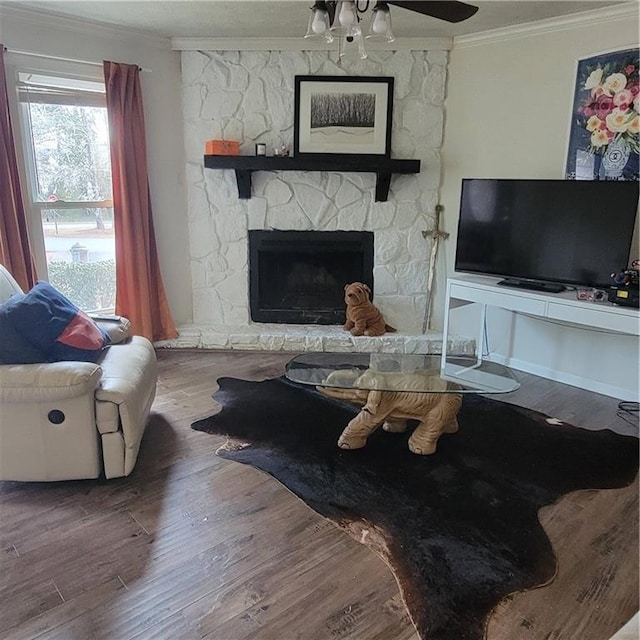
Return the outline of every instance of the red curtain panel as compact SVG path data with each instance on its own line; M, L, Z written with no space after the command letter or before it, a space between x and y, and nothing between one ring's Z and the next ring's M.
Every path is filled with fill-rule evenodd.
M37 276L29 242L26 213L23 200L12 129L4 62L4 46L0 44L0 261L10 272L24 290L28 291L36 281Z
M104 69L110 136L116 257L116 313L126 316L131 322L134 333L145 336L153 342L178 337L168 304L159 267L152 215L148 178L142 92L138 66L105 61Z

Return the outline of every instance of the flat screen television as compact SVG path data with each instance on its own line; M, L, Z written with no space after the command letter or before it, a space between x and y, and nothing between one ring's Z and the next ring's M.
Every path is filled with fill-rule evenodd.
M602 288L612 286L611 274L628 267L638 208L639 185L637 181L582 181L515 179L463 179L455 263L456 271L505 277L501 284L559 292L566 285Z

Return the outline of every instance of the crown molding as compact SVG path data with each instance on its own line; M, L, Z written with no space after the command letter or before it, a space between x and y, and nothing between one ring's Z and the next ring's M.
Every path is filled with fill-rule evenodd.
M306 40L302 37L290 38L205 38L183 37L185 38L171 38L171 49L178 51L278 51L330 51L337 50L337 40L330 44L324 42ZM453 46L453 38L398 38L394 43L386 43L366 42L365 47L367 51L412 50L450 50Z
M116 27L99 22L66 16L30 8L24 8L0 4L0 24L3 19L20 21L30 27L52 28L85 35L91 33L113 39L124 40L130 40L134 38L138 41L144 41L144 43L169 50L170 38L163 37L137 30L124 27ZM10 30L3 25L4 31L3 35L5 47L10 45Z
M453 37L453 48L456 49L489 44L502 41L566 30L586 26L591 27L623 19L631 19L638 23L640 11L640 4L636 1L630 2L609 8L592 10L570 15L546 19L530 23L486 31L478 33Z

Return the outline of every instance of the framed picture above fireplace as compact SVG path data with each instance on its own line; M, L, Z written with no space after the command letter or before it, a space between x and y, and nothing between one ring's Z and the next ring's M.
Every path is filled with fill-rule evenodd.
M295 76L294 133L294 155L316 154L337 155L351 154L390 157L394 78L390 77Z

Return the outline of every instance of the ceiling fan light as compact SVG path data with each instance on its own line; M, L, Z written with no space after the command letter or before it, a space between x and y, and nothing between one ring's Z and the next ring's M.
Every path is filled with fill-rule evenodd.
M368 54L365 48L364 44L364 40L361 34L358 40L358 45L359 55L360 59L364 60L368 58Z
M338 13L339 24L343 27L348 28L357 23L358 19L355 7L355 4L353 0L342 0L340 3L340 7Z
M360 30L351 29L349 33L339 39L338 57L339 57L338 65L344 67L346 63L355 63L357 59L364 60L369 57L364 45L364 38Z
M387 2L377 2L373 9L373 16L370 27L370 31L366 38L368 39L387 42L391 42L395 41L391 26L391 18L389 8Z
M351 0L337 0L335 7L333 22L330 28L331 33L337 37L352 37L351 32L355 26L359 26L359 22L355 8L355 3Z
M361 37L362 33L361 28L358 22L356 22L348 27L346 31L346 37L348 38L355 39Z
M328 42L332 42L334 38L330 31L330 27L329 14L325 0L317 0L311 8L311 13L305 38L323 38Z

